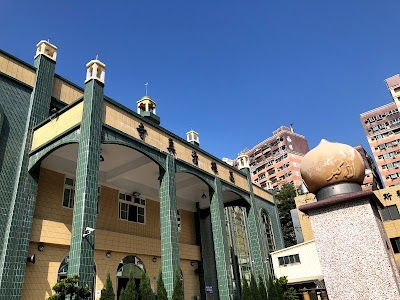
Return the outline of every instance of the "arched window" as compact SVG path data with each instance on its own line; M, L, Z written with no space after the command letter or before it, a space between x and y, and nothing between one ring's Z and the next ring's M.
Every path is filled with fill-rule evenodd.
M69 258L69 256L66 256L61 263L59 268L58 273L57 282L68 277ZM93 290L94 292L96 289L96 265L94 265L93 268L94 268L93 273L94 274L93 279ZM95 299L95 293L93 292L92 297L92 299Z
M267 241L267 245L269 252L272 252L276 250L276 246L273 232L271 220L267 212L266 211L262 211L261 217L262 215L262 221L264 225L264 228Z
M142 274L146 272L143 262L139 258L135 256L127 256L122 259L117 268L117 298L118 300L122 288L125 288L129 280L129 275L132 270L135 281L136 287L138 291Z

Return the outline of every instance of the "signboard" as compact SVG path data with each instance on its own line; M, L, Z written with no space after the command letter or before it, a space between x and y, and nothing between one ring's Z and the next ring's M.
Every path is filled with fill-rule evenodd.
M207 286L205 287L206 293L212 294L213 293L213 289L212 286Z

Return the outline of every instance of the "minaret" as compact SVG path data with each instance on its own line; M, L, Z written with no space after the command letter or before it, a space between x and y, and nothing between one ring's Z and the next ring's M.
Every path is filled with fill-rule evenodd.
M310 192L316 194L317 202L302 205L298 209L307 214L310 220L327 291L330 300L357 300L361 299L370 300L376 299L385 300L400 299L400 287L399 274L390 245L379 216L378 207L384 207L372 191L362 191L361 186L363 182L365 166L360 154L354 148L344 144L334 143L322 140L320 144L304 156L301 166L301 174Z
M150 121L158 125L160 124L160 119L156 114L156 102L152 100L149 96L145 95L147 96L142 97L138 102L137 100L137 113L144 117Z
M187 133L187 141L198 147L199 147L200 144L199 139L199 134L196 132L192 130L188 132Z

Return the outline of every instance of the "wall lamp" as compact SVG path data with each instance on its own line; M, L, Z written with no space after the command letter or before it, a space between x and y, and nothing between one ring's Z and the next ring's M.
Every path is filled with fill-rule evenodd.
M110 258L112 254L109 250L107 253L106 251L106 257L109 258Z
M195 263L194 261L191 261L190 264L192 267L196 264Z
M206 199L207 197L203 191L203 193L201 197L202 199Z
M39 244L38 247L38 251L42 252L42 250L43 252L45 248L43 244Z
M133 191L132 196L137 197L139 197L141 194L138 192L134 192Z
M31 262L33 265L35 262L35 254L31 255L33 256L28 256L27 258L27 262Z
M153 257L152 259L153 263L156 263L157 261L157 257Z

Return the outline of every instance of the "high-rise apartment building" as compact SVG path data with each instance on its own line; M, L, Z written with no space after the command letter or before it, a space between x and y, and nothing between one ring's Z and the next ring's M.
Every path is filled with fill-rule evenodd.
M361 186L363 190L372 190L372 191L383 188L383 183L379 175L379 172L377 168L375 163L372 158L367 152L362 145L356 145L358 146L354 146L354 147L360 154L363 160L365 167L365 177L362 185Z
M252 175L252 181L265 189L278 189L280 184L284 182L292 183L297 187L302 184L302 179L300 173L300 166L302 158L309 150L308 143L305 136L295 133L292 126L288 127L282 126L274 131L272 136L266 139L251 149L242 151L249 156ZM238 163L234 162L234 167Z
M400 114L395 102L393 102L366 112L360 115L361 122L373 155L376 162L384 184L387 187L400 184L400 145ZM387 82L391 82L388 78Z

